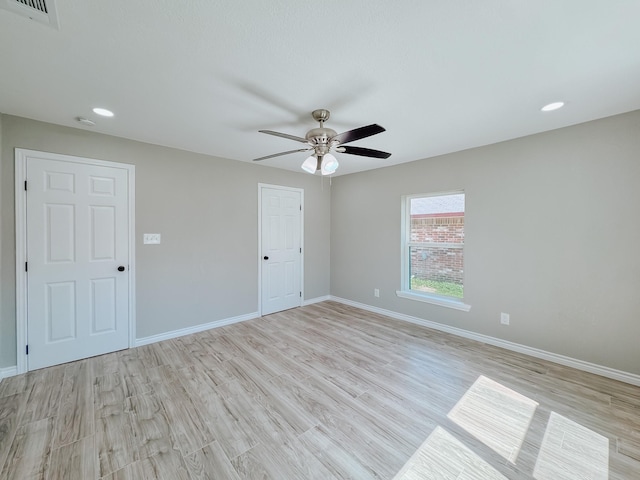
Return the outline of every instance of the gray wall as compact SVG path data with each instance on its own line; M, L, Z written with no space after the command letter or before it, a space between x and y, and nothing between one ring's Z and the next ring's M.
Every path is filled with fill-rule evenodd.
M309 299L329 294L341 297L633 373L640 374L640 257L635 249L640 242L640 111L520 139L394 167L334 178L332 189L315 177L161 147L5 115L0 118L0 367L15 365L15 332L14 147L19 147L136 164L137 336L142 337L257 311L257 183L262 182L305 188L305 296ZM395 297L400 284L400 196L406 194L466 190L465 301L473 306L467 313ZM141 233L161 232L163 243L159 246L142 246ZM511 313L511 326L499 325L499 312ZM373 287L381 289L381 298L373 298Z
M0 119L1 162L0 177L0 206L2 214L0 226L0 301L0 368L16 365L15 311L14 149L17 147L132 164L136 165L136 252L137 334L139 338L258 311L258 267L257 262L258 234L258 182L303 188L305 197L305 271L304 286L306 299L329 295L329 245L330 189L326 180L323 188L318 177L246 163L216 158L11 116L3 115ZM162 245L146 246L141 243L143 233L162 233Z
M541 349L640 375L640 256L636 248L640 243L640 111L621 115L524 138L388 168L338 177L333 180L331 222L331 295ZM394 293L400 286L400 207L402 195L458 190L466 191L465 246L465 302L473 306L468 313L399 298ZM500 326L499 312L511 313L511 326ZM380 299L373 296L373 288L380 288Z

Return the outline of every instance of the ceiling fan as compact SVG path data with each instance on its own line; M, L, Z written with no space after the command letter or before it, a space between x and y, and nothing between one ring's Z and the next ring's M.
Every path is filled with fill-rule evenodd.
M255 162L284 155L300 152L312 152L308 158L304 161L301 167L304 171L313 174L320 170L323 175L329 175L335 172L339 165L337 159L331 152L343 153L368 157L385 159L389 157L390 153L372 149L354 146L342 146L345 144L365 138L386 131L381 125L373 124L361 127L338 134L332 129L324 127L324 123L330 118L330 112L326 109L313 110L311 116L321 125L308 131L305 138L269 130L259 130L259 132L289 139L306 144L305 148L298 149L269 155L254 159Z

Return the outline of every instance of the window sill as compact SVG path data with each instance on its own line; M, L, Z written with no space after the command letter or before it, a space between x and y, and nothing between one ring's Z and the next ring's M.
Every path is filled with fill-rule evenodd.
M444 297L426 294L418 294L407 291L396 291L396 295L399 297L412 300L423 302L467 312L471 309L471 305L466 304L460 300L446 298Z

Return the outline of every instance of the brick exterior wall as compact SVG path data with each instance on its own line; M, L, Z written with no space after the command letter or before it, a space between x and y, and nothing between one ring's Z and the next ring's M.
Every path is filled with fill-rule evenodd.
M411 276L461 284L463 283L463 254L464 234L464 213L459 214L417 215L411 215L411 242L426 242L447 243L453 245L440 247L411 247Z

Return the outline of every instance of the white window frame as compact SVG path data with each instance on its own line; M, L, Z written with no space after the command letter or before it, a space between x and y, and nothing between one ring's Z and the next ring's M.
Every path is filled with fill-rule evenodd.
M410 265L409 266L410 258L409 251L412 246L417 246L423 244L410 242L410 205L411 199L459 194L465 194L465 202L467 197L463 190L421 194L402 195L401 212L402 223L401 232L401 289L396 292L397 297L423 302L467 312L471 309L471 305L466 304L462 299L432 293L422 292L419 293L410 289L410 281L409 277Z

